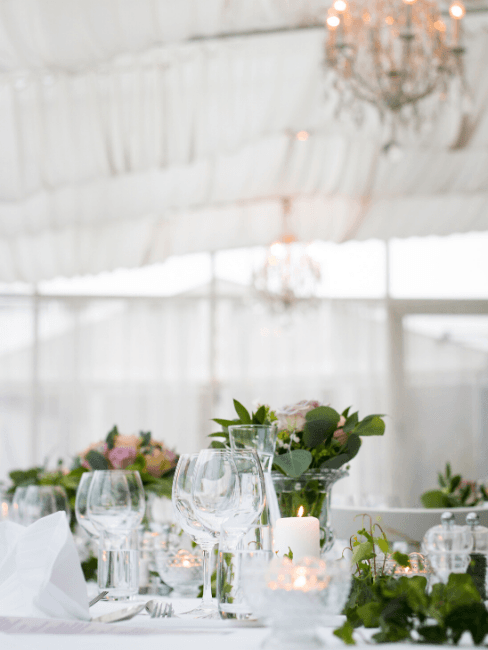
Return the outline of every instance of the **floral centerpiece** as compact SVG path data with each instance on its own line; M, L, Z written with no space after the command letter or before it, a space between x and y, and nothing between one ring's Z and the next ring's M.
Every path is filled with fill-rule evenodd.
M450 463L446 463L445 473L438 472L438 480L439 488L425 492L420 496L422 504L425 508L442 508L475 507L481 505L488 500L488 492L486 486L475 481L466 480L459 474L453 475Z
M178 461L177 454L165 446L163 442L153 439L151 432L142 432L138 435L122 435L115 425L104 440L94 443L75 457L72 467L68 470L60 460L57 469L52 471L44 467L37 467L26 470L15 470L8 473L12 483L9 492L15 491L16 487L32 485L59 485L65 489L69 500L71 511L71 525L73 529L76 522L74 515L76 492L83 473L93 470L127 469L139 471L146 494L151 493L157 496L171 498L174 471ZM96 570L97 559L88 555L81 564L87 579L92 579Z
M212 434L215 439L211 446L226 446L228 442L228 426L235 424L262 424L277 423L278 433L272 474L281 517L296 516L300 513L318 518L321 526L321 544L324 551L333 543L333 533L330 528L329 519L331 486L338 480L347 475L347 465L360 451L363 436L384 435L385 425L382 415L374 414L360 419L357 411L351 413L351 406L341 413L317 401L303 401L274 411L267 405L261 405L255 413L250 413L235 399L234 404L238 418L233 420L214 420L223 427L223 431Z

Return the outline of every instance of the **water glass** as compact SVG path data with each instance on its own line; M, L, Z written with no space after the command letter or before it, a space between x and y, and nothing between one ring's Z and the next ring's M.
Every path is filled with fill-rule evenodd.
M24 499L28 486L20 486L16 488L13 496L11 509L9 517L11 521L20 524L24 523L23 519L24 511Z
M111 600L125 600L138 594L139 588L139 560L138 531L134 529L114 535L109 532L101 531L99 538L98 571L98 585L99 591L108 591L107 598Z
M90 521L99 532L124 532L137 528L141 523L145 510L145 497L142 482L138 471L128 470L95 470L88 490L86 512Z
M261 574L265 572L268 564L273 558L272 550L238 550L234 549L226 550L222 543L219 546L217 570L217 597L220 616L224 619L231 619L244 620L257 618L253 601L247 597L244 582L249 575L257 571Z
M231 447L232 451L241 450L255 450L259 457L264 472L270 472L275 451L277 435L277 426L273 424L271 425L235 425L228 428Z

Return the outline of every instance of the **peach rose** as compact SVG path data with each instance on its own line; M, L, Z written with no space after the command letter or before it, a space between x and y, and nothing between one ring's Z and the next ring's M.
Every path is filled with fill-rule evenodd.
M319 401L303 400L293 405L286 406L281 409L276 411L278 428L279 431L285 430L292 431L302 431L305 425L306 421L305 417L308 412L322 405Z

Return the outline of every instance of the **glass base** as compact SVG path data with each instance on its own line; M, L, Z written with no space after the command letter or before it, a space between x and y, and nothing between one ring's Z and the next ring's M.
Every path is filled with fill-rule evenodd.
M220 615L216 603L201 603L200 606L190 611L179 614L179 618L212 619L220 619Z

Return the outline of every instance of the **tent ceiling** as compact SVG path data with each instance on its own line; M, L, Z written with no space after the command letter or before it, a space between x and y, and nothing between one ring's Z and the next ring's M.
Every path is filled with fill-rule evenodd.
M333 240L402 237L488 229L488 77L486 73L488 33L479 19L469 21L467 68L474 109L460 149L448 151L459 129L455 113L448 111L394 164L381 153L382 131L372 110L360 132L335 117L334 87L322 68L324 29L300 26L310 23L323 3L318 0L296 3L283 0L126 0L20 0L0 3L0 67L0 280L39 280L61 275L90 273L164 260L170 254L268 243L280 233L282 195L295 196L292 215L293 226L300 238ZM193 40L197 37L262 29L281 30L277 33ZM303 143L294 137L302 129L311 135Z

